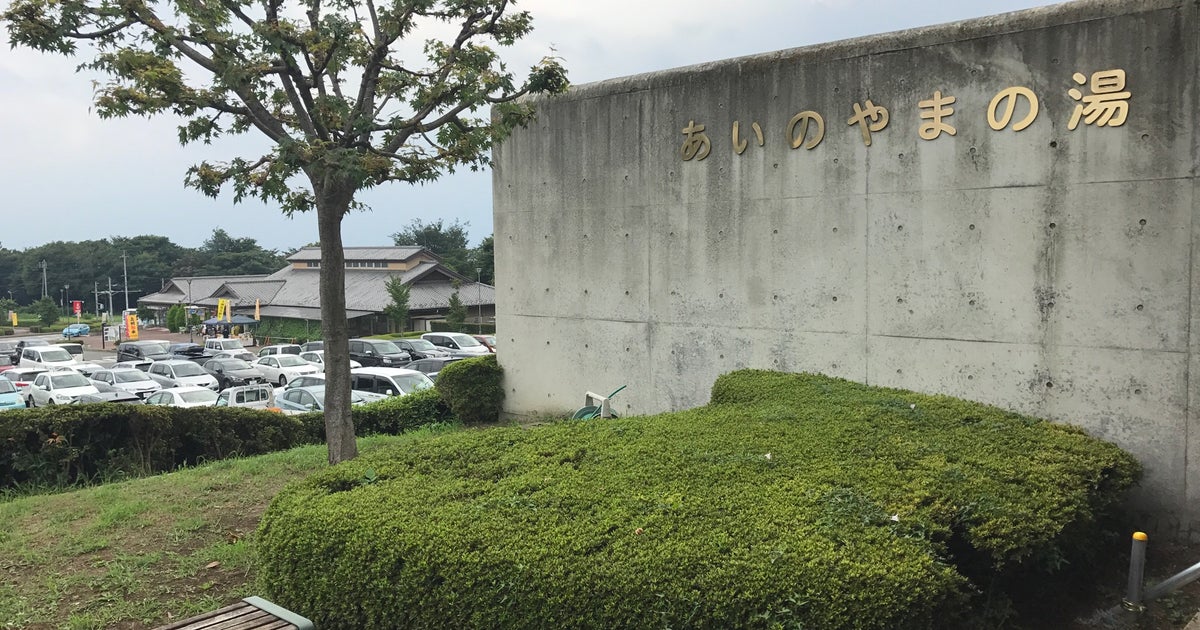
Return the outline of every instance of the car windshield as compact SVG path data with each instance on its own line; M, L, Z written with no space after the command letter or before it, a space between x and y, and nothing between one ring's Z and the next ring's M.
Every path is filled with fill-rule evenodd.
M291 367L308 366L310 364L302 358L296 355L286 354L278 355L277 360L280 367Z
M371 348L376 352L380 354L397 354L402 352L396 344L390 341L374 341L370 343Z
M411 393L433 387L434 385L430 379L423 374L412 374L398 376L393 379L405 394Z
M190 363L183 363L173 366L174 372L176 377L204 375L203 369L197 364L188 362Z
M146 373L136 369L130 369L128 370L114 371L113 374L115 381L121 383L132 383L152 380Z
M144 343L140 345L144 354L165 354L169 352L169 346L165 343Z
M90 385L90 381L82 375L77 373L60 373L55 374L50 377L52 384L55 389L71 388L76 387L85 387Z
M306 352L301 354L300 357L310 362L315 363L323 363L323 353L319 351L313 351L311 352Z
M34 380L37 376L46 372L46 370L38 370L36 371L7 371L1 374L0 375L12 381L17 381L28 382Z
M226 339L218 342L220 347L225 350L244 349L244 345L238 340L232 339Z
M424 351L436 350L438 348L426 339L411 339L409 342L415 350Z
M4 394L13 393L17 391L16 387L11 381L4 379L6 380L0 380L0 394Z
M45 346L50 345L48 341L43 339L30 339L25 341L25 347L38 346Z
M214 363L226 370L239 370L250 369L252 366L245 361L238 359L224 359Z
M63 349L59 348L41 350L41 362L69 362L74 360L70 353Z
M457 343L460 348L473 347L482 345L479 341L468 335L451 335L450 337Z
M217 399L218 394L209 390L205 389L201 390L181 392L179 396L185 403L211 403Z

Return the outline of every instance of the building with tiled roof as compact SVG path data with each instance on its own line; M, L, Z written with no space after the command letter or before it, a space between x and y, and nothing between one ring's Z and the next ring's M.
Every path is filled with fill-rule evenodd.
M428 330L430 322L444 319L457 282L460 301L468 308L468 322L493 322L495 310L495 290L493 286L478 283L444 266L436 256L422 247L350 247L344 249L347 317L353 334L369 334L389 331L390 323L381 313L392 300L384 287L390 278L398 277L410 288L408 330ZM176 304L192 305L214 311L219 299L229 299L235 313L253 316L257 304L261 317L296 319L310 321L320 321L319 273L321 260L319 247L302 248L287 258L289 265L269 275L184 277L172 278L160 292L142 297L138 304L162 311Z

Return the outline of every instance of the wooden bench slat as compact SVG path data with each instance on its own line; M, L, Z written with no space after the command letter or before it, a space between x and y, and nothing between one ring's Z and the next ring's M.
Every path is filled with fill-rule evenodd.
M181 620L168 625L159 627L155 630L181 630L188 627L198 627L192 625L224 614L243 609L258 610L246 602L239 602L229 606L213 611L197 617L193 617Z
M310 621L269 601L256 597L250 597L238 603L199 616L186 619L155 629L159 630L297 630L301 627L308 629L313 628Z
M246 630L262 628L267 624L279 619L267 611L256 609L254 613L246 616L230 620L219 626L214 627L210 630Z

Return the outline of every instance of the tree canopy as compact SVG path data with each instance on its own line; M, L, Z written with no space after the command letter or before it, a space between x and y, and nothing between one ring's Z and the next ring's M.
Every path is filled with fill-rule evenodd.
M510 12L510 0L354 0L291 2L284 0L185 0L155 4L142 0L15 0L3 14L12 44L74 57L80 44L91 45L91 58L81 66L110 77L96 84L94 108L102 118L169 113L184 119L178 131L180 142L210 142L222 136L255 130L270 140L270 148L262 155L198 164L189 170L185 183L213 197L229 185L237 202L249 196L278 203L285 214L315 209L322 254L320 277L322 331L327 351L326 431L331 463L357 455L350 415L349 365L341 223L360 190L391 181L419 183L436 179L444 170L487 165L490 146L533 117L532 103L518 99L525 94L566 90L566 73L555 57L543 58L519 84L494 47L510 46L532 30L529 12ZM402 42L418 33L449 33L424 42L424 60L405 59Z

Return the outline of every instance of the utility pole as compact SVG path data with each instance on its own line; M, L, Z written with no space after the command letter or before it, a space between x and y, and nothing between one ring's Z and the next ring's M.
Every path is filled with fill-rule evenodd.
M39 262L40 269L41 268L43 277L42 292L42 298L46 298L48 296L46 271L47 265L46 261L44 259Z
M121 258L123 262L123 279L125 299L125 310L129 310L129 298L128 285L126 253L123 251Z
M94 281L94 291L95 313L97 318L101 317L100 316L100 305L99 298L98 281Z
M113 310L112 295L113 291L112 288L111 277L108 277L108 292L109 314L110 318L113 317Z
M481 286L480 282L481 276L481 267L476 267L477 277L477 304L478 322L477 326L478 334L482 335L482 326L483 320L482 311Z

